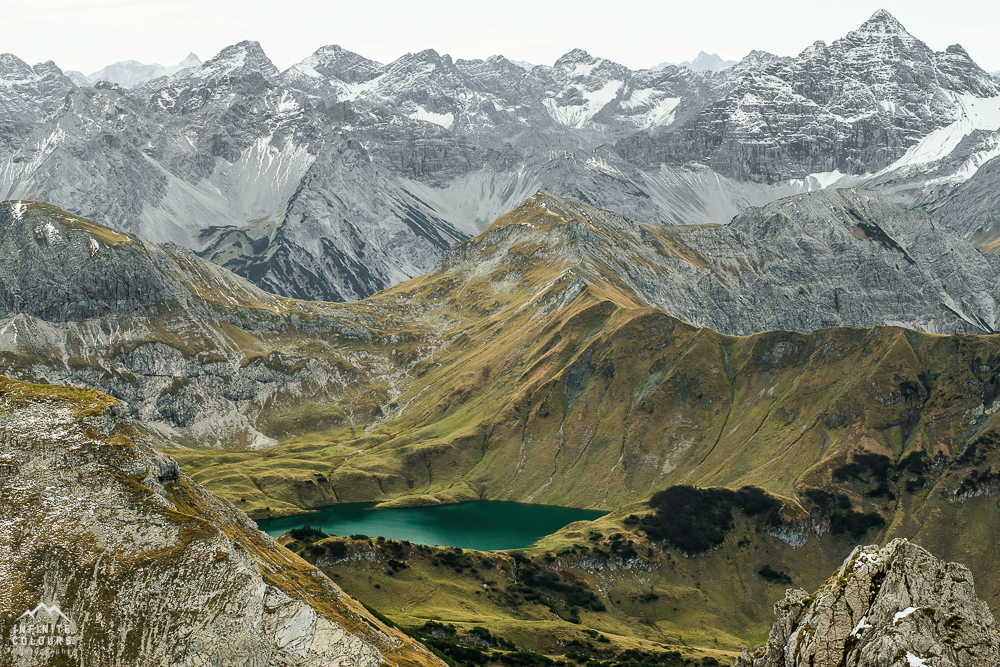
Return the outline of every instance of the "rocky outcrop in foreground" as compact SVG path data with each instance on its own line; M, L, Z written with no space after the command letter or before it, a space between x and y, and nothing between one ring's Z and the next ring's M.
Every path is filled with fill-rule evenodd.
M16 382L0 377L0 575L4 582L0 598L0 666L63 665L339 665L346 667L438 667L441 663L407 637L379 622L315 568L274 544L246 515L204 491L179 471L177 463L144 444L143 434L130 423L119 403L98 392Z
M785 599L775 605L777 619L766 645L752 653L745 651L732 667L783 667L843 665L847 667L984 667L1000 665L1000 634L986 604L976 597L972 575L964 565L942 562L920 547L898 538L882 548L875 546L857 547L837 572L813 596L800 589L788 591Z

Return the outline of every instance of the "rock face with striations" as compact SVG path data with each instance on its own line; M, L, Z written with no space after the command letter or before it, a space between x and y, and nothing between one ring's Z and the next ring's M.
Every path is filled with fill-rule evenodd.
M0 595L0 666L69 665L340 665L356 667L440 667L441 663L413 641L375 619L320 572L272 542L245 514L205 492L178 470L177 462L151 449L114 400L98 392L16 382L0 377L0 540L0 573L5 583Z
M941 562L924 549L898 538L882 548L875 546L857 547L841 568L812 596L801 590L789 590L785 599L775 605L776 622L764 647L742 654L733 667L801 667L841 665L849 667L994 667L1000 664L1000 634L986 604L976 597L972 575L962 564Z

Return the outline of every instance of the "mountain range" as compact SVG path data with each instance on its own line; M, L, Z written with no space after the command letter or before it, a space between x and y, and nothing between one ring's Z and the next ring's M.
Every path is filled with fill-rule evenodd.
M184 69L195 67L199 67L204 63L193 53L191 53L177 65L165 67L157 63L146 64L133 60L116 62L88 75L73 71L65 72L77 86L88 87L105 80L125 88L131 88L145 83L151 80L172 75Z
M717 54L709 54L704 51L700 51L698 55L691 61L685 61L676 65L696 72L709 71L718 72L732 67L736 65L738 61L728 60L724 60ZM674 63L665 62L650 69L654 71L661 71Z
M193 55L174 68L120 62L89 77L0 55L0 308L0 502L1 642L30 634L12 621L27 610L59 608L81 632L81 655L95 664L325 664L339 660L368 666L659 667L742 665L872 664L881 667L1000 664L995 621L1000 573L992 548L1000 487L1000 198L1000 85L955 44L937 53L880 10L854 32L788 59L757 51L729 67L704 53L687 65L635 70L576 49L549 65L525 66L502 57L459 61L430 49L384 64L332 45L281 72L253 40L233 44L203 63ZM398 508L496 499L604 510L601 519L570 524L526 549L491 553L298 528L272 541L253 523L353 501ZM0 655L0 667L67 661L47 649Z
M878 12L860 28L829 46L814 44L794 59L753 52L732 68L712 73L671 66L659 71L635 71L578 50L528 72L499 55L484 61L455 61L430 49L384 65L332 45L280 73L254 41L233 45L203 64L126 89L103 83L95 88L77 88L55 68L38 72L6 55L12 81L0 146L0 197L43 200L156 241L175 241L235 271L271 292L307 299L354 300L427 271L454 242L480 233L491 221L540 188L653 223L726 223L748 205L759 206L782 196L832 186L869 186L919 204L934 203L966 180L1000 151L1000 88L959 47L935 54L885 12Z

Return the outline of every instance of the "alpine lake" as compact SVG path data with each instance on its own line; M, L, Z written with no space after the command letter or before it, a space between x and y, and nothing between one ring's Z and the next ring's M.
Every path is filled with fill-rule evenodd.
M344 536L363 535L435 546L455 547L485 551L523 548L573 522L599 518L607 513L602 511L498 501L474 501L424 507L374 509L374 503L352 503L335 505L306 514L257 521L259 528L275 538L290 530L308 525L330 535Z

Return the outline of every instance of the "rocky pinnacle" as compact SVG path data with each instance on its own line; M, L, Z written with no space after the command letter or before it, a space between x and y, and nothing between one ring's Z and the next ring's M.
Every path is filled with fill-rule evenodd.
M753 652L745 651L732 667L785 667L843 665L847 667L986 667L1000 665L1000 634L986 604L976 596L971 572L961 564L941 562L924 549L899 538L884 546L857 546L838 571L812 596L800 589L788 591L785 598L774 606L777 618L766 645Z

